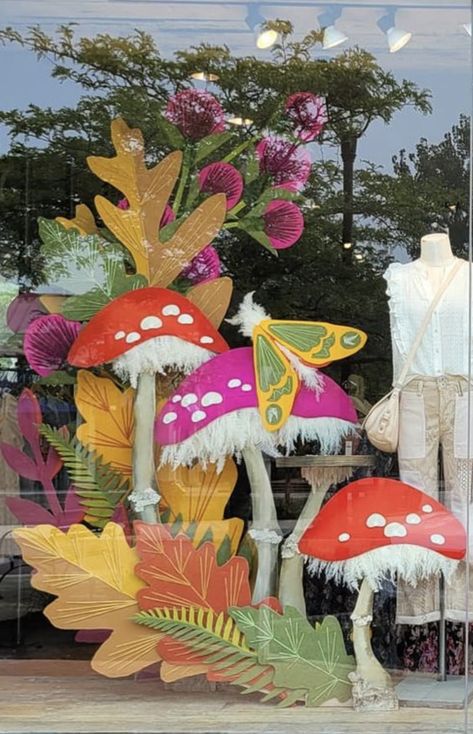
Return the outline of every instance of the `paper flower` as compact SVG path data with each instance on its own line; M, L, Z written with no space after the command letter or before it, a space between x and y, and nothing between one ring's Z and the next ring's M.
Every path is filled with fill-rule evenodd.
M182 276L188 279L195 285L213 280L219 277L221 272L221 262L218 253L212 245L209 245L200 252L182 272Z
M312 141L319 136L328 120L327 110L325 99L309 92L300 92L290 96L287 100L286 105L286 112L291 121L294 123L294 131L296 136L302 141L306 143Z
M224 193L227 199L227 210L231 209L237 204L241 197L243 190L243 179L239 171L233 165L223 162L218 162L205 166L198 175L199 187L202 192L211 194Z
M177 127L184 136L190 140L197 141L209 135L223 131L225 126L225 118L224 111L217 99L210 93L202 90L188 89L173 96L169 99L165 113L166 118Z
M30 323L26 330L24 340L24 352L29 364L33 370L42 376L48 376L60 368L66 360L67 355L81 328L81 323L74 321L70 321L58 314L52 314L39 317Z
M175 214L169 204L167 203L160 222L160 229L164 227L175 220ZM122 210L127 210L130 206L127 198L125 197L117 201L117 207Z
M272 246L276 249L285 249L290 247L296 243L302 235L304 228L304 221L302 213L298 206L292 202L281 200L273 200L268 205L263 215L264 223L264 230L269 239Z
M274 185L293 191L300 191L309 178L311 167L310 157L307 151L282 138L272 137L266 137L256 147L256 154L259 159L260 172L269 176L272 180Z

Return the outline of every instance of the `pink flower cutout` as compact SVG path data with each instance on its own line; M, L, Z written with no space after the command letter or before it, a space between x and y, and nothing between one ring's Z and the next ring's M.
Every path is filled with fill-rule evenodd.
M210 281L219 277L221 272L221 262L217 252L212 245L208 245L196 256L192 260L190 264L182 271L181 275L191 281L193 285Z
M264 222L264 230L269 239L272 246L276 249L285 249L290 247L296 243L302 235L304 228L304 221L302 213L298 206L292 202L281 200L274 200L269 203L263 216Z
M284 139L275 137L266 137L256 147L256 154L259 159L260 172L271 177L273 185L293 191L300 191L308 180L311 169L311 160L308 152L302 148Z
M170 205L167 203L161 219L160 225L160 229L164 227L175 220L175 214ZM128 210L130 207L130 205L127 198L121 198L117 203L117 207L122 210Z
M324 128L328 120L327 109L325 99L310 92L300 92L290 96L287 100L286 105L286 111L288 116L294 124L295 130L295 135L302 141L306 143L312 141L320 135Z
M233 165L223 162L217 162L206 166L200 172L198 176L199 186L201 192L212 194L225 193L227 200L227 210L232 209L238 202L242 196L243 188L243 179L239 171Z
M193 141L197 141L211 134L221 132L225 129L225 117L223 108L215 97L208 92L202 90L188 89L175 95L169 99L165 113L166 118L177 127L184 136Z
M48 376L63 366L70 348L79 333L81 326L79 322L67 320L60 314L51 314L37 318L28 325L24 338L24 352L29 364L33 370L42 376Z

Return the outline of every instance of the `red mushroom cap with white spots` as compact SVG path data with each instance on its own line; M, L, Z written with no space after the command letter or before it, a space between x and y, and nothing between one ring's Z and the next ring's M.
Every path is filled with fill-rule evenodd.
M68 362L74 366L87 368L122 359L122 372L140 373L140 366L149 371L162 371L170 365L187 372L191 371L215 354L228 350L228 345L204 314L182 294L164 288L148 287L127 292L115 299L94 316L82 330L69 351Z
M414 586L418 580L440 572L448 576L455 570L458 561L464 558L466 550L466 534L463 525L446 507L423 492L397 480L381 478L367 478L349 484L333 496L322 509L305 532L298 544L300 553L312 557L311 571L325 570L328 576L343 580L351 587L355 587L360 579L367 578L373 588L377 588L382 579L397 573Z

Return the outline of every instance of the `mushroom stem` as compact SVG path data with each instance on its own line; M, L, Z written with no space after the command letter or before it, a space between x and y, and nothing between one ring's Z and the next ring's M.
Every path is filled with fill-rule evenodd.
M352 676L353 682L353 706L357 711L378 710L394 710L398 708L398 701L390 675L386 672L375 656L371 644L371 624L373 612L373 601L374 591L365 578L362 583L354 610L351 616L353 624L353 643L357 666L356 671Z
M130 499L139 518L147 523L156 524L159 520L159 514L157 507L159 496L156 491L155 463L154 458L154 423L156 411L156 398L155 375L151 373L143 373L138 376L137 388L134 403L134 411L135 431L133 444L132 465L133 491L130 495Z
M258 554L258 568L253 593L252 600L255 604L276 593L278 578L278 549L282 536L278 521L271 484L261 451L253 447L247 447L242 453L246 467L251 491L253 516L251 528L249 532L255 543Z
M304 561L303 556L299 554L297 547L299 541L305 531L319 511L325 496L330 486L330 482L322 486L313 486L294 528L291 534L284 543L282 550L282 559L279 588L279 599L283 607L288 606L295 607L305 617L306 609L303 586L303 571Z

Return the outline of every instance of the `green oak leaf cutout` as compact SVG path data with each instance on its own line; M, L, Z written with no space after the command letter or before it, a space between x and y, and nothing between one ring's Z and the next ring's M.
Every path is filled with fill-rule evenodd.
M71 297L67 299L62 308L62 314L68 319L82 321L88 320L109 302L121 294L147 285L146 279L140 275L127 275L125 267L125 253L119 244L107 241L97 235L82 235L73 229L67 229L54 220L39 219L39 231L42 242L41 253L45 262L44 273L46 282L66 293L72 293Z
M338 620L332 616L327 616L313 627L295 608L286 607L282 615L265 606L258 609L247 607L242 608L234 607L230 609L229 613L245 637L247 642L257 653L258 662L262 665L270 665L274 668L273 685L294 689L306 689L306 706L319 706L326 701L334 698L342 702L346 701L351 697L352 685L348 677L355 669L354 658L346 653L342 631Z

